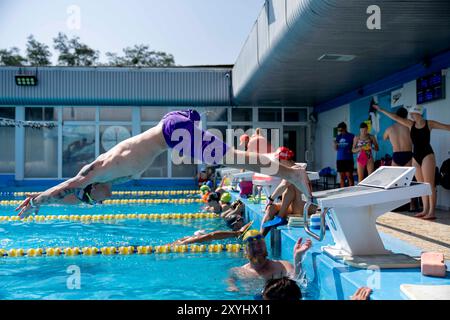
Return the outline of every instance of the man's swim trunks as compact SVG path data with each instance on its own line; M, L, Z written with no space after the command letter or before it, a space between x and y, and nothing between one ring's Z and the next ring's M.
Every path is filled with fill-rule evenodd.
M162 118L161 122L163 125L163 134L166 142L169 148L176 148L185 138L190 140L190 157L192 158L208 164L215 164L223 158L228 151L230 147L220 139L209 132L200 129L198 126L201 120L200 114L196 110L187 109L189 110L175 111L168 113ZM179 129L185 130L177 132L174 136L174 132ZM216 152L219 153L216 159ZM209 148L205 154L205 150L205 149ZM180 153L184 150L181 148ZM182 145L186 145L184 141ZM181 138L180 134L184 135ZM187 138L184 134L188 135Z

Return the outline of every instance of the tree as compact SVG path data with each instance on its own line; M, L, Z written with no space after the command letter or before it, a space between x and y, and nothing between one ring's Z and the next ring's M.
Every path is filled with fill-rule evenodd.
M35 39L33 35L31 35L26 39L28 39L26 52L27 56L28 63L32 66L47 66L51 64L50 58L52 54L49 50L49 48L46 44L39 42Z
M123 67L125 66L148 67L160 67L175 66L175 61L173 55L164 52L158 51L151 51L148 45L140 44L142 45L136 45L133 47L127 47L123 49L124 56L119 56L115 53L107 52L106 55L109 61L109 65L114 66L119 66Z
M99 52L89 47L88 45L81 43L79 37L74 37L70 39L64 34L60 32L57 37L53 39L54 41L54 48L59 52L58 61L59 65L70 66L92 66L96 64L98 60L99 56Z
M13 47L8 50L9 49L0 49L0 65L9 66L22 66L26 63L27 59L20 55L20 51L17 47Z

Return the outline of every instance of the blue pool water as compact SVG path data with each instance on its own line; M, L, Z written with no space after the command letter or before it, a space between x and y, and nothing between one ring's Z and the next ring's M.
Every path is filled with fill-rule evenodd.
M226 281L229 269L247 263L243 253L223 253L182 253L135 255L55 257L36 257L0 258L0 299L252 299L262 288L244 288L239 292L228 292ZM153 245L166 244L184 236L193 234L196 230L203 229L207 231L226 230L226 226L221 219L206 219L174 220L123 220L87 223L67 221L25 222L0 222L0 247L7 250L13 248L78 247L90 246ZM41 215L78 214L151 213L192 213L201 211L202 204L188 204L109 205L87 206L45 206L40 210ZM74 269L80 270L80 289L74 288L72 273ZM0 206L0 215L14 215L14 206ZM4 196L0 200L18 200L24 197ZM174 195L170 198L184 198L188 197ZM147 196L147 198L159 198L162 196Z

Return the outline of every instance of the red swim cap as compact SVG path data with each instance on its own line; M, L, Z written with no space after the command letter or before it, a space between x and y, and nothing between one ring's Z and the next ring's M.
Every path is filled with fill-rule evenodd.
M240 141L240 145L242 145L250 139L250 137L246 134L242 134L244 135L241 135L239 139Z
M276 150L275 154L275 158L276 158L280 160L292 160L294 157L294 152L288 148L286 147L280 147Z

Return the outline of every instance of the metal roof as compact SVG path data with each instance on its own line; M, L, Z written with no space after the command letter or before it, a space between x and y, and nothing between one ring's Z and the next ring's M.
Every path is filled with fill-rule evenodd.
M363 0L267 0L233 68L233 87L236 105L317 105L423 61L427 58L450 49L450 0L383 0L379 1ZM381 30L369 30L366 25L368 17L367 8L375 3L381 10ZM323 54L347 54L356 56L354 60L347 62L317 61Z
M22 70L31 71L37 70L38 85L34 87L16 86L14 77L21 69L17 67L0 67L0 105L98 105L119 106L123 105L150 106L226 106L230 105L231 95L231 68L208 68L204 67L188 68L119 68L97 67L54 67L22 68Z

